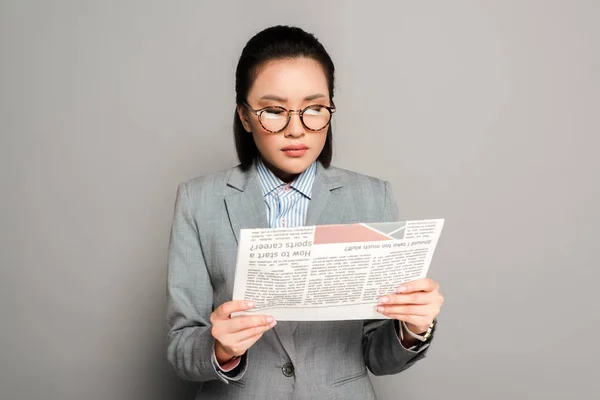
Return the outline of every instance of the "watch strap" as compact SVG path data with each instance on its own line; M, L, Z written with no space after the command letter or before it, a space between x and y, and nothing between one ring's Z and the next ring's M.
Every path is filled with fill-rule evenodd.
M407 326L405 322L406 321L401 321L403 327L406 332L412 337L422 342L426 342L431 337L436 321L434 320L430 325L428 328L426 332L421 335L415 333L410 330Z

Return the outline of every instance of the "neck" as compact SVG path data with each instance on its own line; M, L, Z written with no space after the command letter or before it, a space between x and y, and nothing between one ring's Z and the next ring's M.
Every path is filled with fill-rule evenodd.
M266 167L270 170L282 181L286 183L289 183L295 180L300 174L291 174L284 171L280 169L269 163L266 159L262 158L262 160Z

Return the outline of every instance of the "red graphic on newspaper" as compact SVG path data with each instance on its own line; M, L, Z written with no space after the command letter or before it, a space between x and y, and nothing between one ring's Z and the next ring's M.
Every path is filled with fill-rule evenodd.
M319 225L315 227L314 238L313 244L317 245L321 244L340 243L366 242L388 240L392 240L393 238L363 224L350 224L348 225Z

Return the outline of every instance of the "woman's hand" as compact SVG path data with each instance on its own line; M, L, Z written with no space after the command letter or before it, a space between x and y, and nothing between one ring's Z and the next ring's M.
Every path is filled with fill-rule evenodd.
M224 303L209 315L212 326L211 334L215 339L215 355L219 364L223 365L234 357L243 355L266 331L272 328L276 325L276 321L271 316L263 315L248 315L231 317L232 313L249 310L254 307L254 303L241 300L237 300Z
M427 278L405 283L397 288L396 293L387 295L379 298L380 302L377 307L377 311L391 318L405 322L408 329L416 334L421 334L425 332L440 312L444 299L439 289L439 284L431 279Z

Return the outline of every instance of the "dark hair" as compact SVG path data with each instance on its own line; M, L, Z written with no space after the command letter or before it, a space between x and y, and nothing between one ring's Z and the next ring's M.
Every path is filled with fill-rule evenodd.
M236 104L240 105L247 101L247 95L261 67L270 61L291 58L303 57L310 58L320 63L326 76L330 98L333 102L334 86L334 63L324 47L315 36L297 27L283 26L273 26L258 33L248 41L241 54L236 71ZM259 153L252 135L245 131L236 109L234 116L233 130L237 154L243 170L249 168ZM327 135L324 147L318 158L325 168L330 166L333 152L332 143L332 129L330 124L328 128Z

